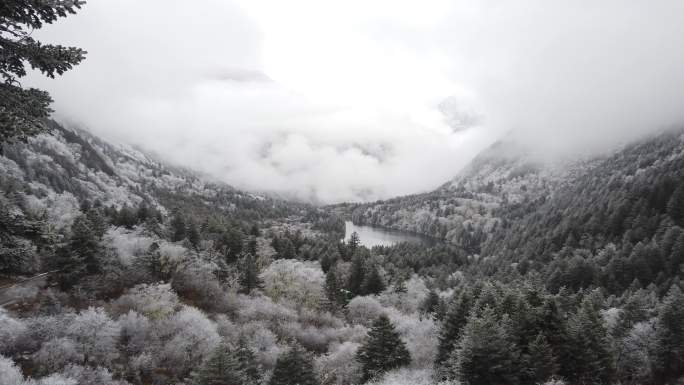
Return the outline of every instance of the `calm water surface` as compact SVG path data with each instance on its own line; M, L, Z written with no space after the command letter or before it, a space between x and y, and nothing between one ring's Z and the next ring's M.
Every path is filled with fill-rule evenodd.
M357 232L359 236L361 244L369 248L376 246L390 246L398 243L405 242L430 245L434 244L436 240L432 238L408 232L380 227L363 225L361 226L353 224L351 221L345 221L345 241L348 241L353 232Z

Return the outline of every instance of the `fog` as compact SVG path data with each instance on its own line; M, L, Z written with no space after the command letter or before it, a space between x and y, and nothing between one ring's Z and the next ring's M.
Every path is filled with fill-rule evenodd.
M476 153L503 135L510 135L548 155L600 152L656 130L684 121L684 50L680 44L684 31L684 3L677 1L523 1L519 2L426 0L422 1L264 1L90 0L79 13L33 34L46 41L82 47L89 52L86 61L56 81L32 75L22 83L48 89L55 99L56 119L87 128L107 138L139 145L170 161L204 172L239 188L273 192L321 203L375 199L431 190L455 175Z

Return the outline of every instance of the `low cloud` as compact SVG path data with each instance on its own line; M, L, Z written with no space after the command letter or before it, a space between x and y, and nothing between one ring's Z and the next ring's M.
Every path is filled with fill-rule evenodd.
M402 2L329 1L297 0L292 2L203 0L195 2L119 0L115 2L90 1L79 14L39 31L41 39L84 47L89 53L86 62L56 81L33 76L27 82L49 90L56 101L57 118L78 123L103 136L136 144L158 153L171 162L194 168L241 188L276 192L301 199L327 203L345 200L369 200L430 190L456 174L477 152L504 133L512 131L524 142L551 154L598 151L662 127L680 123L684 117L684 51L680 47L684 6L676 0L655 3L530 1L513 3L428 0L415 5Z

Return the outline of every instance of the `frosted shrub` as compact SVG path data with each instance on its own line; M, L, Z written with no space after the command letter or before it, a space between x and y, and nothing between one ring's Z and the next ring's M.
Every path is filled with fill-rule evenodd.
M37 383L37 385L79 385L76 380L71 378L65 377L60 374L53 374L49 376L41 379Z
M405 313L414 313L419 311L420 306L429 293L429 291L422 278L414 275L410 279L405 282L406 292L397 292L392 290L383 292L378 298L379 302L386 306L391 306Z
M179 376L185 374L195 365L201 362L221 341L215 324L199 309L191 307L185 307L162 324L160 334L165 342L160 353L160 359L164 366L173 373Z
M174 273L172 284L173 289L183 296L192 298L198 306L205 310L213 312L232 312L236 309L234 293L224 292L214 274L215 269L215 265L197 260Z
M401 368L387 373L379 379L367 383L367 385L435 385L434 379L432 377L432 372L428 370L420 370ZM437 382L437 385L458 385L461 383L454 381Z
M31 383L24 380L24 377L20 370L14 363L11 359L1 356L0 357L0 385L31 385Z
M119 314L123 314L131 310L135 311L153 320L164 318L174 312L179 305L178 297L169 284L157 283L155 284L140 284L130 289L122 296L113 303L113 310Z
M83 355L78 352L76 345L71 339L63 337L64 338L53 339L43 344L40 350L34 354L33 358L35 363L39 365L43 372L48 373L54 372L59 370L70 363L78 363L83 361Z
M283 260L277 260L272 263L262 272L261 277L264 284L264 292L270 297L277 301L284 299L291 301L299 306L303 306L315 309L319 308L325 297L323 290L324 280L324 275L318 264L313 262L304 262L296 260L285 259Z
M75 379L78 385L128 385L129 383L125 381L113 379L112 373L108 369L100 367L88 367L76 365L69 365L61 374L68 378Z
M152 344L151 340L153 335L152 326L149 320L144 316L134 311L130 311L126 314L121 316L118 320L120 328L120 343L121 347L126 354L130 356L136 355L141 353Z
M75 342L78 352L84 356L84 361L90 363L98 365L106 365L112 362L118 356L117 341L120 330L119 325L108 316L102 308L93 308L91 307L77 315L67 329L67 334L69 338Z
M152 238L141 235L139 230L131 231L121 227L117 228L110 227L104 235L104 240L115 250L118 257L121 262L128 265L131 263L134 257L144 254L149 248L154 241Z
M67 328L73 321L76 316L74 313L66 313L56 316L43 316L26 319L25 321L27 328L26 332L21 338L21 343L26 350L38 350L42 344L50 340L58 338L65 337Z
M241 325L242 337L246 338L248 345L254 349L257 361L265 370L270 370L274 368L277 358L286 349L277 343L278 338L273 332L268 329L264 323L255 321Z
M370 326L376 318L377 319L381 314L386 314L387 310L374 296L357 296L348 303L347 310L347 318L351 324L360 324L366 326Z
M254 320L259 320L271 322L275 326L289 321L293 321L297 320L297 313L293 310L281 304L274 302L271 298L263 296L249 296L239 295L237 299L238 303L238 319L243 322Z
M8 354L13 352L16 343L20 336L25 333L27 329L25 323L10 316L4 309L0 308L0 353L4 353Z
M406 344L412 358L411 367L418 368L427 368L431 366L435 359L437 351L438 339L438 329L434 320L426 317L420 318L417 312L409 315L400 313L394 309L388 312L389 318L396 327Z
M322 384L349 385L358 384L361 378L361 367L359 363L356 359L356 354L359 344L351 342L345 342L341 344L335 344L330 348L330 352L324 355L317 357L315 361L315 367Z

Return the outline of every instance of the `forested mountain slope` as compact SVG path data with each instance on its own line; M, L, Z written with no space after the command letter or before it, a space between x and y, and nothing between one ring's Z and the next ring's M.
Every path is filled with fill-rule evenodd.
M665 132L655 137L632 144L597 162L571 178L546 199L537 203L523 203L500 208L493 213L501 220L501 224L484 243L482 255L504 261L521 263L520 270L524 271L532 265L550 275L551 285L556 288L563 286L575 288L593 283L619 293L636 279L640 284L647 285L654 282L659 285L681 275L684 241L681 227L684 223L684 132L678 130Z
M455 178L434 191L365 204L343 205L344 211L351 214L352 221L359 224L370 224L404 230L444 239L449 242L463 247L471 253L480 254L480 244L501 224L500 213L510 207L537 202L550 196L565 182L587 165L586 162L559 162L549 163L538 157L528 148L509 138L495 143L481 153Z
M232 219L232 226L239 226L240 221L258 221L295 215L300 217L312 212L309 206L270 198L266 196L243 192L190 171L170 166L133 147L110 143L81 130L67 129L50 120L51 133L38 135L25 143L5 144L0 159L0 212L2 224L7 231L3 232L3 252L9 255L22 254L24 258L13 258L13 265L38 258L41 239L48 237L59 239L67 233L74 219L85 210L84 205L96 207L115 224L130 228L139 223L146 223L152 228L156 228L163 215L170 215L178 211L194 217L198 225L213 215L222 213ZM34 261L23 267L27 273L45 268ZM7 271L10 258L1 258L0 272Z
M534 152L510 140L499 141L482 152L456 177L433 192L402 197L372 203L338 205L336 209L345 213L357 224L369 224L405 230L444 239L449 242L463 247L473 254L480 254L485 243L487 254L498 253L501 241L506 237L506 249L517 248L528 240L536 242L533 238L550 227L555 232L554 245L558 246L558 232L562 232L563 242L570 231L564 224L571 220L576 225L578 212L587 213L582 209L589 206L592 213L599 211L603 215L610 215L607 210L615 211L618 204L622 217L633 208L623 200L639 200L637 186L648 181L656 183L658 191L646 192L649 202L660 199L657 209L662 211L665 199L674 191L673 171L681 160L681 131L669 131L619 150L610 156L549 162L535 156ZM559 211L551 212L551 208L569 204L570 200L582 210L572 210L572 217L564 218L563 223L557 218ZM550 219L531 233L527 226L532 219L522 219L533 212L535 217L556 216L555 221ZM596 207L594 201L603 196L603 207ZM585 232L574 227L573 236L579 237ZM547 250L550 245L534 246L539 251ZM624 228L614 229L613 234L622 234ZM662 180L657 175L663 172L669 175ZM599 219L595 219L592 226L602 223ZM643 212L642 217L649 216L650 212ZM623 219L613 217L618 223Z

